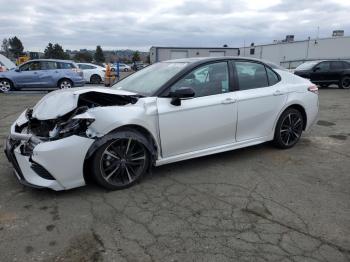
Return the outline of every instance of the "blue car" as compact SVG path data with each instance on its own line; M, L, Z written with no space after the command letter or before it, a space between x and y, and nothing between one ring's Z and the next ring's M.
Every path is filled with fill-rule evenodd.
M83 86L85 82L83 76L83 72L73 61L65 60L38 59L29 61L12 70L4 72L0 72L0 92L7 92L11 90L17 90L29 88L58 88L62 89Z

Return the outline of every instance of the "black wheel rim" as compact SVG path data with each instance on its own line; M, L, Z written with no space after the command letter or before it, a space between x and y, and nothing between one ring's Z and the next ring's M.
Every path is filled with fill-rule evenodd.
M303 121L300 115L299 115L295 113L290 113L285 116L285 117L282 122L280 130L281 141L282 141L284 145L289 146L295 144L299 139L302 132L303 125Z
M348 77L346 77L342 79L342 87L345 88L349 88L350 86L350 78Z
M102 155L100 163L100 170L104 180L108 183L113 185L120 186L125 186L135 181L143 172L146 166L147 157L147 153L145 147L139 142L131 138L124 139L119 139L114 141L107 146Z

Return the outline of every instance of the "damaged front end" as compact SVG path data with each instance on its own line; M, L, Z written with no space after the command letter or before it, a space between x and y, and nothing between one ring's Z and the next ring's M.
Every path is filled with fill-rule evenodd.
M89 127L96 119L88 111L94 107L119 106L137 102L137 97L130 95L120 94L111 94L106 92L90 91L82 90L74 92L63 92L45 96L33 109L28 109L24 112L21 115L11 127L11 131L5 145L5 152L9 160L13 165L17 177L21 183L32 186L50 188L56 190L63 190L85 185L83 173L83 167L86 154L95 139L89 135L87 131Z

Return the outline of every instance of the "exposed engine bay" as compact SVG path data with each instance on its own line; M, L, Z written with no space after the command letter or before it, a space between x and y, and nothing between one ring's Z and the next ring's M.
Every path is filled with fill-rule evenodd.
M138 97L127 95L120 95L97 92L98 91L91 91L79 95L76 108L65 114L54 119L40 120L34 117L33 116L33 109L28 109L26 113L27 123L17 128L17 132L32 134L40 138L41 140L46 141L55 140L69 136L73 134L80 135L84 135L88 127L95 119L83 118L75 118L75 117L88 111L89 109L97 107L116 106L123 106L129 104L133 104L138 101Z

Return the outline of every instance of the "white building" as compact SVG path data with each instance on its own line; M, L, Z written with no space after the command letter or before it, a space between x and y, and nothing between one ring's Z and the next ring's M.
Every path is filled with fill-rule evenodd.
M210 48L206 47L158 47L152 46L150 49L150 62L153 63L167 60L183 58L194 57L207 57L228 56L237 56L239 52L239 48L217 47Z
M344 37L343 34L338 34L343 30L333 31L333 37L327 38L310 39L301 41L293 41L293 36L283 41L276 41L272 44L260 45L253 45L240 48L240 56L257 58L270 61L289 69L295 68L300 64L306 61L312 60L333 59L337 59L350 60L350 37Z

